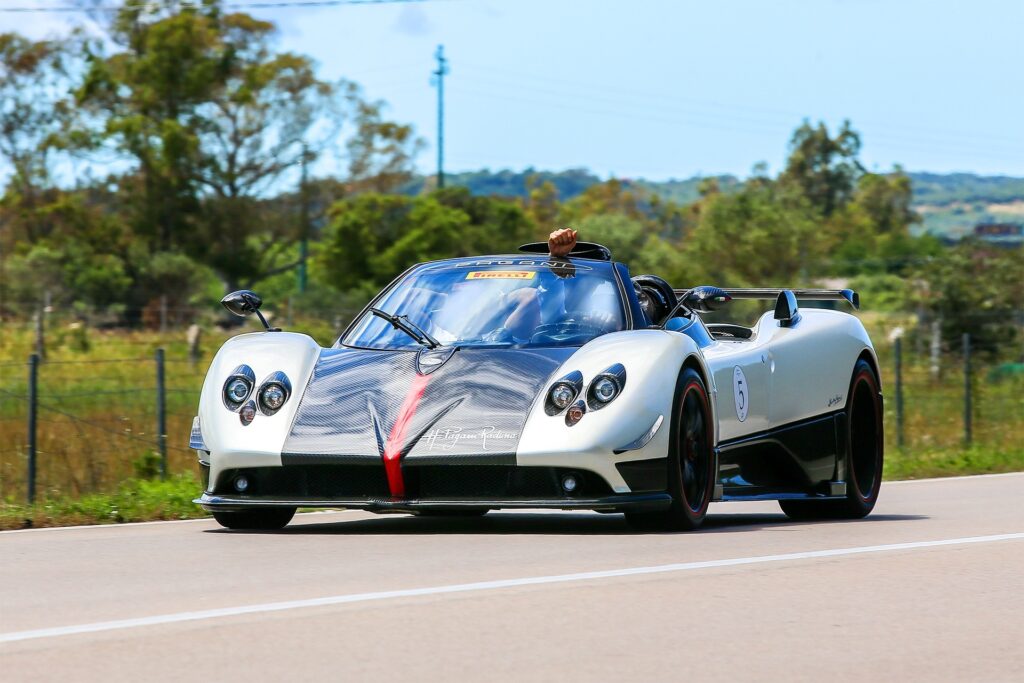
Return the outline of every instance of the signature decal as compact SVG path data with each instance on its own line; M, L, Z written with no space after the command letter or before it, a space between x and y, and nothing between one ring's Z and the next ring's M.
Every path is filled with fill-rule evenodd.
M828 407L832 407L838 404L842 401L842 395L835 395L828 400Z
M473 448L483 451L487 451L489 440L492 446L495 440L516 440L519 436L518 431L500 430L494 426L486 426L475 430L465 430L461 428L438 428L426 434L425 439L428 450L433 451L437 450L444 451L453 450L461 444L467 442L472 444Z

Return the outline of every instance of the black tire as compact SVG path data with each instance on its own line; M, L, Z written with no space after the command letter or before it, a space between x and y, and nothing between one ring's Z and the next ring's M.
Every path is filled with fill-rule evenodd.
M882 411L882 400L877 376L868 361L861 359L854 365L846 407L847 417L847 470L846 474L847 492L845 498L836 500L780 500L780 506L787 516L794 519L858 519L867 516L875 506L880 490L884 460L884 449Z
M679 375L674 398L668 458L668 491L672 498L671 506L667 511L655 513L626 513L626 520L630 525L643 530L657 529L687 531L698 528L704 520L713 494L717 470L712 441L713 437L710 407L707 390L699 374L691 368L686 368Z
M254 509L239 511L214 511L213 515L216 521L222 526L230 529L241 530L277 530L286 526L292 520L297 508L276 508Z

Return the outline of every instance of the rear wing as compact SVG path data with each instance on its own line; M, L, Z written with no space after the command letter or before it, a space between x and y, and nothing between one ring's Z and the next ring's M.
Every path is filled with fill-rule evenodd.
M860 309L859 295L852 289L833 290L823 289L797 289L771 288L741 288L739 289L725 289L724 292L732 299L778 300L779 296L784 292L791 292L797 300L838 301L845 301L855 309ZM678 289L674 290L677 297L681 298L693 290Z

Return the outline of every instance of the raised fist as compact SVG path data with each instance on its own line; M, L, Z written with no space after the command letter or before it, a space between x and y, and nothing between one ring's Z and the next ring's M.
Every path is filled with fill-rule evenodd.
M564 228L552 232L549 236L548 240L549 252L551 256L558 257L563 257L569 254L576 245L577 239L577 231L570 228Z

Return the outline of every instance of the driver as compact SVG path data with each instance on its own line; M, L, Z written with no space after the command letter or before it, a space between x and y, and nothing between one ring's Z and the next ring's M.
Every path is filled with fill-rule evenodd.
M502 343L515 342L521 343L529 341L540 325L556 321L566 316L566 292L562 280L570 270L549 270L541 269L535 282L530 286L518 287L501 295L492 311L495 319L489 331L482 335L485 341ZM448 329L444 315L437 317L427 313L438 306L431 304L441 295L423 290L416 292L417 300L408 308L424 312L423 319L415 321L430 331L432 335L442 343L451 343L457 339L457 335ZM577 244L577 231L567 228L554 231L548 236L549 255L553 258L563 259ZM454 293L464 297L469 291L462 291L462 285L456 284ZM457 326L461 326L458 320L453 320ZM459 306L470 302L462 301Z
M542 311L541 290L535 287L526 287L514 290L506 296L506 305L512 305L513 309L502 326L515 340L528 340L544 318L552 318L565 313L565 295L560 283L555 283L551 290L552 295ZM565 258L577 244L577 231L570 228L554 230L548 237L549 255L555 258ZM491 335L500 337L501 327Z

